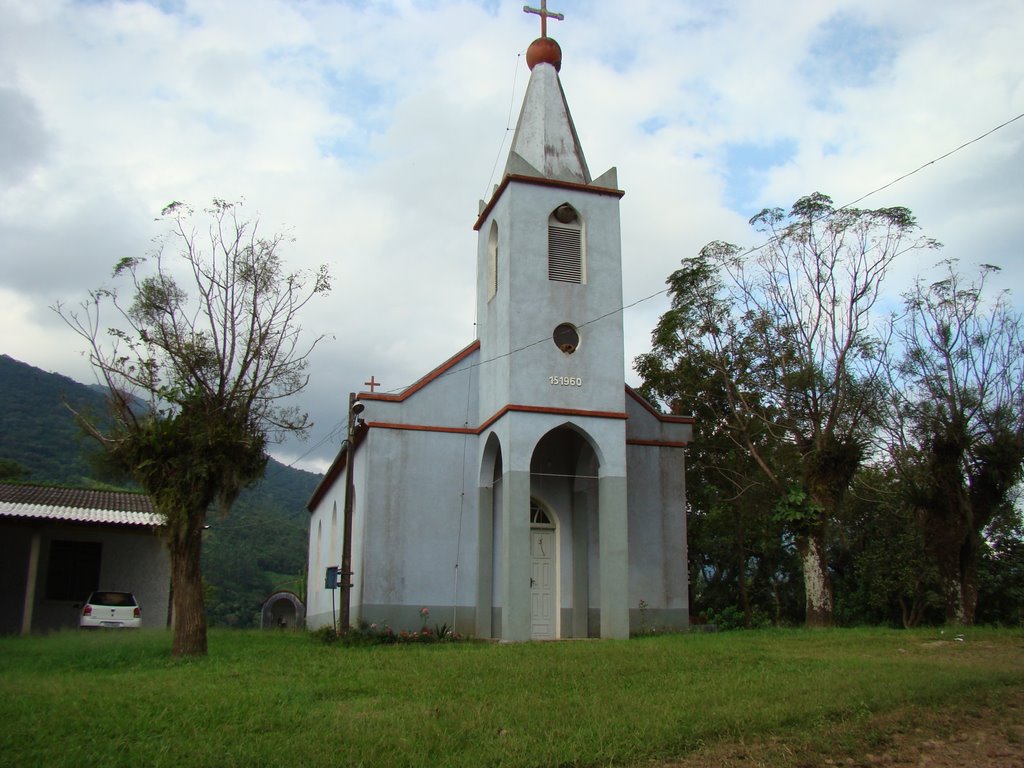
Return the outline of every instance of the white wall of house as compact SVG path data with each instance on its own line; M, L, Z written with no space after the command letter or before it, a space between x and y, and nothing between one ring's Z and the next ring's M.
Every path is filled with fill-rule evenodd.
M2 569L3 587L0 591L4 618L0 620L0 633L20 632L25 590L28 585L29 554L33 536L39 535L38 563L32 608L32 632L43 632L77 626L81 603L74 600L55 600L47 597L47 582L53 541L98 542L102 548L98 589L133 591L141 607L144 627L167 627L170 589L170 571L168 551L161 537L150 528L141 526L119 526L41 522L37 525L26 521L5 521L1 529L0 559L5 563Z

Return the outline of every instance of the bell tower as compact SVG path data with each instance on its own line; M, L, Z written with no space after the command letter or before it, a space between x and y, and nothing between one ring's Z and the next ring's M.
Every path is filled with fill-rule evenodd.
M481 427L481 583L478 587L478 633L511 641L550 636L629 636L624 356L619 201L624 193L618 189L615 168L592 179L559 79L562 56L558 43L545 35L547 18L562 18L542 8L524 10L541 16L542 34L526 51L531 74L503 175L488 201L481 201L478 219L477 316L480 353L479 423ZM551 566L557 574L552 598L538 592L537 547L550 536L559 550ZM551 600L555 619L537 619L537 601ZM540 508L556 534L537 526Z
M621 244L617 176L614 168L592 180L560 82L561 50L555 40L541 36L526 52L531 75L502 179L487 202L481 201L481 212L474 228L478 231L477 312L482 360L488 361L481 372L481 416L489 415L509 404L622 412L624 395Z

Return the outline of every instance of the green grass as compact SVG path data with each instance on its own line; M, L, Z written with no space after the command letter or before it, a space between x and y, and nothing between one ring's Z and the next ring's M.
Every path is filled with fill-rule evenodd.
M1024 686L1024 632L970 630L964 643L950 641L935 630L912 632L880 630L780 631L665 636L626 641L592 641L507 645L476 643L349 648L323 645L300 633L211 631L209 658L190 662L169 659L170 637L165 632L58 634L43 638L0 638L0 765L267 766L593 766L650 764L725 741L845 733L851 750L861 741L882 738L867 726L873 717L911 707L978 707Z

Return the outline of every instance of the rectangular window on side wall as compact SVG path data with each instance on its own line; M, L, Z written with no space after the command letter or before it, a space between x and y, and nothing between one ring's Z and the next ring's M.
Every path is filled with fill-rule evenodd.
M84 601L92 591L98 590L101 564L102 546L100 542L53 540L50 545L46 584L46 600Z

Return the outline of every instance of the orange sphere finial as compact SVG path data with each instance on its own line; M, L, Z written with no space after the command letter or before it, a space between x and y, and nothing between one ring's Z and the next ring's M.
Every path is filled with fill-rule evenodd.
M551 64L555 68L556 72L560 71L562 57L562 53L559 45L553 38L545 37L541 37L533 41L530 45L526 53L527 63L531 71L536 64L543 62Z

